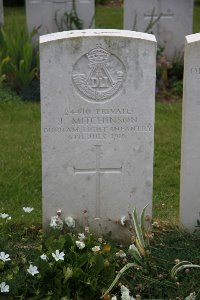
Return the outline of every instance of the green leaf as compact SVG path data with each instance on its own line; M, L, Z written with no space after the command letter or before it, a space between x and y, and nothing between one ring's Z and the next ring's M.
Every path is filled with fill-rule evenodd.
M70 250L71 248L74 244L72 236L69 234L68 233L65 237L65 248L66 250Z
M55 239L57 238L50 236L52 237L48 238L45 242L45 246L46 246L48 250L53 251L53 252L58 249L58 250L62 250L64 246L65 242L65 238L63 237L58 238L60 239Z
M85 274L81 268L76 268L75 270L74 268L73 277L74 278L75 278L81 281L84 281L85 275Z
M141 263L141 260L142 258L137 248L133 243L131 246L133 248L128 250L128 251L131 256L133 256L134 259L139 263Z
M178 272L182 271L183 269L192 268L200 268L200 265L196 265L191 263L188 261L183 261L179 263L174 266L171 271L171 277L175 279Z
M126 272L129 268L134 267L138 267L140 266L134 263L129 263L127 264L120 270L112 283L106 291L101 298L103 298L111 291L118 281L125 271Z
M142 210L141 214L140 215L140 224L142 231L144 229L145 225L144 224L145 212L148 205L148 203Z
M137 237L139 242L144 249L145 247L145 246L143 234L141 228L141 224L139 224L138 217L137 209L135 207L132 214L133 224L134 222L134 227L136 234Z
M88 255L89 254L85 253L84 254L79 257L78 257L77 261L77 265L78 267L82 267L84 265L88 262Z
M94 269L95 267L95 273L98 274L104 269L104 260L102 256L98 254L97 254L95 258L96 258L95 260L95 264Z
M68 280L68 279L72 277L73 275L73 269L68 267L67 266L67 270L66 267L63 268L64 278L64 285Z

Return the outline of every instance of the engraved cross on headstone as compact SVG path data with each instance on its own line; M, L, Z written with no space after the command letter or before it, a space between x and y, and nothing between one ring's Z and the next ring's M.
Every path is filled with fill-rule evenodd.
M107 173L108 174L121 174L122 170L122 167L118 168L101 168L100 163L101 149L101 145L95 145L96 151L96 166L95 168L87 169L80 169L74 168L74 173L75 175L82 174L95 174L96 176L96 203L95 216L96 218L100 218L101 212L100 204L101 200L100 196L101 188L101 182L100 177L101 179L101 174Z

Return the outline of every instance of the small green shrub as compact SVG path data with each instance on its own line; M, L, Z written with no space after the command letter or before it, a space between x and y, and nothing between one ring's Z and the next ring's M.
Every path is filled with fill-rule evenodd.
M166 95L168 94L169 95L180 96L182 95L183 87L183 66L184 68L183 60L183 56L182 54L178 54L176 53L171 61L169 61L164 53L164 48L160 47L158 48L157 59L157 81L156 83L157 87L157 91Z
M39 55L37 50L33 48L31 38L25 29L19 26L13 22L12 27L12 31L4 29L3 26L0 30L0 45L1 49L0 62L0 76L4 73L4 79L7 84L13 88L20 94L22 90L26 88L30 85L33 80L39 80Z

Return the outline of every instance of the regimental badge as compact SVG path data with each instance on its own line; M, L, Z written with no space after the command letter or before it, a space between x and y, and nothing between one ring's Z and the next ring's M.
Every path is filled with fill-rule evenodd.
M121 60L115 55L110 53L101 47L99 45L81 57L75 64L73 70L72 80L80 96L87 100L94 102L103 102L112 98L121 90L125 80L126 76L126 72L125 67Z

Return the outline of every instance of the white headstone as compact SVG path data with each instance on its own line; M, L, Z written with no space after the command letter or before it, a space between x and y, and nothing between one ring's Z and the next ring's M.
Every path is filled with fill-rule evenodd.
M156 41L153 35L129 31L107 30L87 30L58 33L40 37L41 69L42 140L43 166L43 220L45 226L49 219L58 209L62 209L63 215L67 216L71 215L82 224L85 220L84 211L87 215L89 224L96 231L101 223L101 230L113 230L119 238L120 234L119 226L114 223L136 206L140 211L147 203L151 214L154 131L155 74L156 58Z
M0 0L0 25L3 25L4 23L4 15L3 4L3 0Z
M197 34L186 36L184 72L184 83L183 104L182 139L182 151L181 174L180 208L180 215L181 223L189 229L193 229L197 224L197 219L200 219L200 138L199 134L200 130L200 33Z
M146 30L148 25L150 22L153 14L153 22L160 16L159 21L152 27L151 32L155 34L159 45L165 47L165 52L169 57L173 57L176 52L183 52L185 36L192 33L193 15L193 0L125 0L124 7L124 28L126 29L133 30L134 23L136 28L134 30L142 31L142 32Z
M72 8L72 0L26 0L26 15L28 28L29 32L32 32L34 28L40 27L38 32L40 36L41 35L59 31L68 30L66 27L66 23L63 21L61 25L61 20L65 12L70 13ZM77 15L83 23L83 28L89 28L94 26L95 3L93 2L96 0L76 0L75 2ZM77 29L76 27L72 29Z

